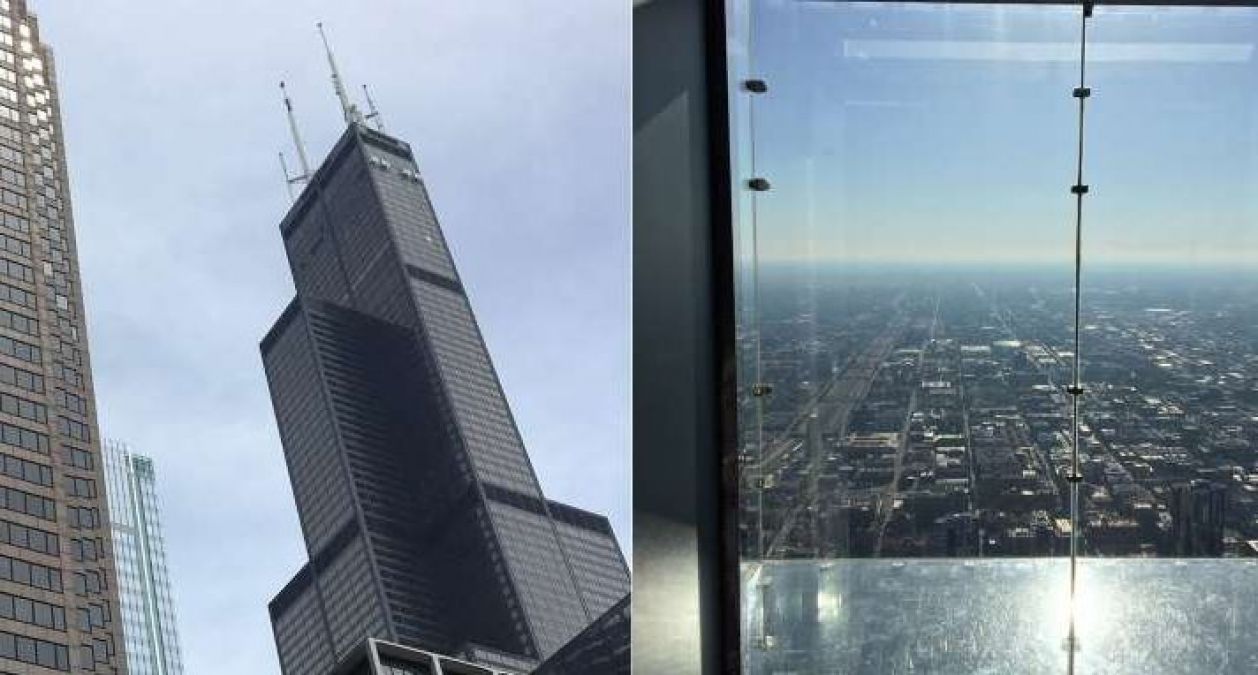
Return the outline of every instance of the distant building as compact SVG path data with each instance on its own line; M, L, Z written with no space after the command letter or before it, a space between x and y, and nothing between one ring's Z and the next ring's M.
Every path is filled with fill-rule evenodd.
M183 667L156 489L155 475L151 458L131 452L125 444L107 440L103 446L112 539L126 646L126 658L129 675L183 675Z
M1171 544L1171 554L1178 556L1190 556L1213 557L1222 556L1224 552L1224 530L1227 496L1226 484L1199 480L1174 482L1171 486L1169 505L1172 517Z

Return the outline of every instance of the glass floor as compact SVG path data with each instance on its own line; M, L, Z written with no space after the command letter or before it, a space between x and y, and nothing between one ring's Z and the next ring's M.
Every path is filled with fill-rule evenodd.
M1078 636L1077 649L1066 649L1071 612L1067 559L778 561L747 564L742 568L743 673L771 675L837 673L889 675L910 673L999 674L1077 673L1081 675L1152 673L1163 674L1258 673L1258 561L1230 559L1180 560L1089 559L1080 561L1078 598L1075 604Z

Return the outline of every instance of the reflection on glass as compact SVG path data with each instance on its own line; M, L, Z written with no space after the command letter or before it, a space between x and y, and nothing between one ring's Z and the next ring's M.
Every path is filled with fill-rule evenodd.
M1254 55L1258 10L1248 8L1098 7L1088 27L1086 124L1079 355L1075 349L1075 199L1080 26L1079 5L968 5L730 0L731 115L736 203L740 442L739 446L744 660L748 672L1110 672L1239 672L1258 667L1258 650L1241 645L1242 599L1218 589L1258 581L1252 564L1229 560L1178 562L1132 561L1136 557L1258 557L1258 70ZM1070 520L1071 394L1076 358L1080 365L1080 503L1077 526ZM1073 600L1065 557L1075 532L1084 561ZM1063 648L1074 607L1079 650Z

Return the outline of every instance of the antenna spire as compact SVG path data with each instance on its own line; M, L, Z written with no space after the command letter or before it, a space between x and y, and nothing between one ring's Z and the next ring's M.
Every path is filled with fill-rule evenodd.
M381 115L371 95L368 87L365 83L362 87L369 112L366 116L366 120L373 120L378 131L385 132L385 126Z
M293 183L293 179L290 176L288 165L284 154L281 150L278 154L281 167L290 201L296 201L296 196L292 187Z
M302 173L295 176L290 176L282 151L280 155L280 160L290 192L292 196L292 185L299 182L308 182L311 174L309 163L304 144L301 138L294 114L291 100L288 96L285 83L281 81L280 86L286 111L288 122L298 157Z
M324 45L331 73L331 77L336 94L340 102L346 123L351 125L363 123L362 116L356 105L351 102L344 87L334 55L321 22L316 24Z

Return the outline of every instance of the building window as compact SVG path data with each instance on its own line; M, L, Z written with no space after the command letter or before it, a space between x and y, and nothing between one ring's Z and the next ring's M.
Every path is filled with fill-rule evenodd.
M95 498L97 495L95 480L67 475L65 484L67 494L73 497L90 498Z

